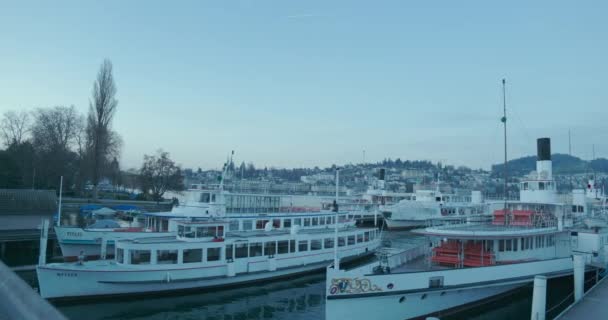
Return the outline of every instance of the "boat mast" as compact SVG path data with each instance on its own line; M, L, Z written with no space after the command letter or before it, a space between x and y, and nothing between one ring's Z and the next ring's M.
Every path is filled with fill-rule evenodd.
M338 220L339 218L338 211L339 183L339 173L340 169L336 167L335 183L336 187L336 191L334 203L335 218L334 231L334 270L339 270L340 266L339 267L340 262L338 250Z
M59 227L61 223L61 219L62 203L62 190L63 180L63 176L61 176L60 179L59 198L58 208L57 225Z
M504 126L504 204L505 224L507 221L507 199L508 195L507 192L508 184L507 180L508 180L507 157L507 127L506 104L506 91L505 87L506 85L506 81L503 77L502 81L503 101L503 117L500 119Z

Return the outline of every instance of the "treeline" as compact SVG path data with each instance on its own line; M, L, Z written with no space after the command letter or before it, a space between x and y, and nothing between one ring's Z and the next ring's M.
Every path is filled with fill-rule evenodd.
M597 172L608 173L608 159L601 158L589 161L583 160L577 157L564 154L552 154L553 172L557 174L575 174ZM507 165L508 165L509 174L513 176L522 176L527 174L536 169L537 156L527 156L508 161ZM492 176L501 176L504 171L504 164L497 164L492 166Z
M171 160L168 152L159 149L155 155L144 155L141 168L132 172L121 172L119 160L122 144L121 136L112 129L112 122L118 106L112 63L106 59L102 64L93 85L88 114L80 114L74 106L60 106L40 108L30 112L15 110L5 112L0 120L0 139L6 149L0 151L0 188L59 189L60 177L63 176L63 191L67 195L92 197L94 201L99 198L100 182L107 179L112 188L108 190L104 187L104 192L117 193L113 187L127 186L133 191L138 190L138 199L147 199L160 200L167 190L178 191L184 189L181 167Z
M111 177L113 183L119 184L120 170L118 163L122 141L121 136L110 127L118 102L115 97L116 91L112 73L112 63L106 59L101 66L93 86L88 115L80 114L74 106L59 106L38 108L33 111L13 110L4 113L0 121L0 137L5 149L0 151L0 188L59 189L59 176L64 177L64 190L74 193L84 190L87 182L93 185L93 197L97 199L97 187L101 177Z

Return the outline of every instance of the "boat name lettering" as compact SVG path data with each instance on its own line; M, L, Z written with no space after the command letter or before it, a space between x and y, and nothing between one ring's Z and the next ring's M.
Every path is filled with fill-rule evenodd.
M340 278L336 279L332 279L332 283L330 289L330 294L347 293L355 293L378 292L383 290L376 285L372 284L369 279L349 278Z
M82 237L82 232L67 232L67 236L80 237Z
M58 272L57 275L59 277L77 277L77 273L67 272Z

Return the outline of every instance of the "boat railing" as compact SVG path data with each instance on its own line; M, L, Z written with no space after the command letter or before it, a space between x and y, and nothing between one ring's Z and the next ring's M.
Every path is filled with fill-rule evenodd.
M382 248L378 250L376 254L378 257L379 263L378 267L374 268L374 273L390 273L391 269L401 266L419 257L428 255L430 252L430 248L425 244L421 244L410 248L397 251L396 253L394 249L388 248Z

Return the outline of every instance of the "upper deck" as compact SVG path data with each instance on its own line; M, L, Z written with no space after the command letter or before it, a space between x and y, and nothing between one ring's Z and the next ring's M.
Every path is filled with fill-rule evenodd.
M556 226L537 227L531 226L507 225L500 225L489 223L469 223L465 224L456 224L432 227L412 231L421 235L433 236L442 236L454 239L476 239L499 238L514 238L523 236L534 235L554 234L560 232Z

